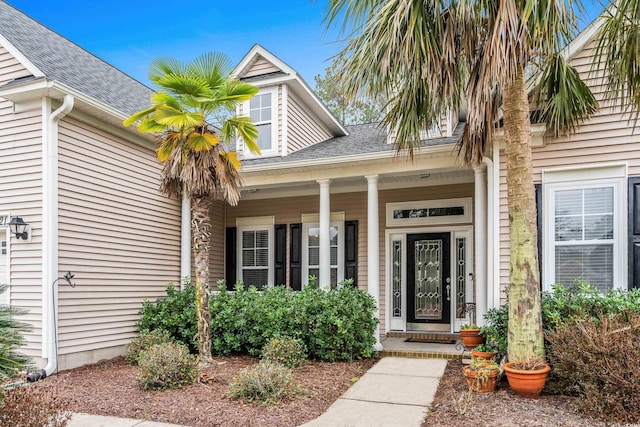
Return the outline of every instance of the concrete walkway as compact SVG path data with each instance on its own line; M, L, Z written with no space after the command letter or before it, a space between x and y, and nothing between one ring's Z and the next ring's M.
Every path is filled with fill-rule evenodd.
M300 427L420 427L434 397L447 363L445 359L414 359L394 357L384 357L367 372L321 416ZM173 424L82 414L74 414L68 427L181 427Z
M302 427L408 427L420 427L433 400L440 380L444 372L447 361L442 359L415 359L391 357L384 357L376 364L323 414L316 419L303 425Z

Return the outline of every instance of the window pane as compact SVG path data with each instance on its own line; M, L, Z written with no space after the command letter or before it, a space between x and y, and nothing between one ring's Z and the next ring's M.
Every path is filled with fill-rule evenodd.
M253 110L254 109L250 110L250 118L255 122L260 122L261 120L260 111L259 109Z
M613 245L585 245L583 246L557 246L555 253L555 283L569 286L574 284L578 281L582 281L595 287L603 293L613 288Z
M261 150L268 150L272 148L271 135L271 124L269 123L267 124L257 125L257 127L259 134L256 142L258 146Z
M308 244L310 246L319 246L319 228L309 228L308 239L309 237Z
M596 240L613 239L613 214L605 214L603 215L591 215L585 217L585 240Z
M253 231L244 231L242 235L242 247L245 249L250 248L254 248L255 242L255 232Z
M337 286L337 277L338 271L337 273L337 268L332 268L331 271L331 278L330 280L331 288L336 288Z
M585 214L600 213L613 213L613 187L606 187L602 188L584 189L584 205Z
M337 245L338 243L338 231L337 227L330 227L330 244L333 245Z
M319 269L315 268L310 268L309 271L309 276L315 276L317 278L319 275Z
M255 266L255 251L252 249L246 249L242 251L242 266Z
M557 191L555 194L555 215L578 215L582 213L582 190L567 190L563 191Z
M318 266L319 264L319 248L317 247L310 247L309 250L309 265L312 266Z
M332 246L334 247L330 247L330 264L333 266L337 266L338 264L338 250L337 246Z
M255 262L256 262L255 266L268 266L269 262L268 249L257 249L256 252L256 258Z
M557 216L555 222L556 241L582 240L582 216L574 217L569 217Z
M256 238L256 248L267 248L268 246L268 230L260 230L255 232Z
M271 108L269 107L270 108L265 108L261 109L261 121L271 121Z
M251 269L249 270L243 270L243 280L244 284L248 286L252 285L258 287L256 288L261 289L268 284L268 269Z
M271 107L271 94L262 94L261 97L261 106L264 107Z
M251 98L250 103L250 109L258 109L260 106L260 96L255 96Z

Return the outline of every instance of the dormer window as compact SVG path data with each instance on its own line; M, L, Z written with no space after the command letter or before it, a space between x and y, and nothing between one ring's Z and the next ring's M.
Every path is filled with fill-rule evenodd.
M246 110L258 129L259 135L257 140L257 144L260 149L262 156L277 155L277 135L276 131L277 123L275 119L277 116L276 104L277 106L277 88L271 89L263 89L248 102L246 106ZM245 156L250 158L251 154L247 151L244 152Z

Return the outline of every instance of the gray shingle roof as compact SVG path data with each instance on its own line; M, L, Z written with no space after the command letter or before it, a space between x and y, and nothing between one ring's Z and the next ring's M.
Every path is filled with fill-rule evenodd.
M128 115L148 107L150 103L151 89L80 47L74 43L39 23L13 7L0 0L0 32L5 38L50 79L57 81L81 92L111 107Z
M396 146L387 142L385 130L379 123L371 123L367 124L346 126L349 135L330 139L289 154L285 157L271 157L242 160L243 166L249 166L275 164L285 164L291 162L337 157L359 154L370 154L382 152L391 152L396 150ZM453 133L451 137L434 138L421 141L421 147L425 147L449 144L454 145L460 141L464 127L464 123L459 123Z

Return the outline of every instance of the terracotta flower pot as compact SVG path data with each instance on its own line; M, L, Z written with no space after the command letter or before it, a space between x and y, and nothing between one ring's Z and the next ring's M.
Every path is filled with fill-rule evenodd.
M498 369L487 372L481 372L470 370L469 366L463 367L463 373L466 378L469 387L473 392L484 393L492 392L496 389L497 378L499 371Z
M484 352L480 351L472 350L471 355L472 353L472 359L475 360L491 360L495 356L497 352L493 351L494 352Z
M461 329L460 332L461 338L465 347L470 348L476 347L481 344L485 341L484 337L481 335L479 329Z
M507 376L508 382L514 393L520 396L530 398L538 398L540 395L545 384L548 374L551 368L546 363L542 369L526 370L514 369L513 366L516 362L510 362L503 365L503 368Z

